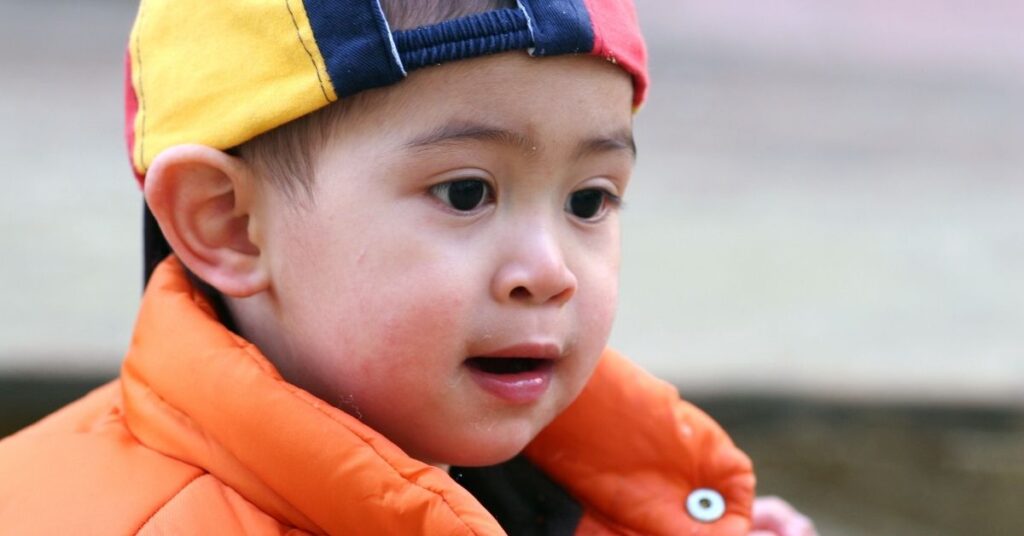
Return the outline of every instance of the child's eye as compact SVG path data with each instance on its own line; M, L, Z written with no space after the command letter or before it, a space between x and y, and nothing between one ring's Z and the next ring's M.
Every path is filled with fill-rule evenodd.
M462 179L439 184L430 188L430 193L457 211L464 212L469 212L478 208L492 197L490 185L484 181L476 179Z
M565 210L580 219L589 220L597 219L606 213L609 205L618 205L621 200L619 197L605 190L598 188L587 188L572 193L566 203Z

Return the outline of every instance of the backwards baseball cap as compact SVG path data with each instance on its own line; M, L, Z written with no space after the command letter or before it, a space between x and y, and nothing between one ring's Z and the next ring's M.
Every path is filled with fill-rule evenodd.
M133 168L140 184L155 156L171 145L197 143L224 150L362 90L394 84L416 69L455 60L519 49L533 55L590 54L605 58L627 71L634 80L634 109L643 103L648 81L646 55L632 0L518 0L516 9L500 9L407 30L391 31L378 0L174 0L142 0L130 38L126 63L126 135Z

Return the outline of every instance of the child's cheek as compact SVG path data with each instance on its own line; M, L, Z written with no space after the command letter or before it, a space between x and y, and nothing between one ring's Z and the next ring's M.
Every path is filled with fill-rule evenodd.
M462 335L458 316L462 309L463 300L456 296L437 296L423 289L412 289L422 292L417 296L406 296L407 301L401 302L382 321L383 336L391 348L413 350L428 350L439 345L448 346L458 343Z
M470 315L470 299L458 291L467 287L459 284L460 278L445 275L446 271L429 265L415 265L415 273L397 274L386 281L375 280L381 271L366 274L368 281L360 286L348 305L349 313L359 319L355 335L360 346L360 355L368 352L379 356L371 362L363 365L384 368L407 366L430 355L463 346L467 335L465 326Z

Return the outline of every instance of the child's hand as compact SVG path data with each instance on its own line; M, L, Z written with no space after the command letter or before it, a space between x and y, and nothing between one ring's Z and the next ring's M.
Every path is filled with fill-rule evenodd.
M771 496L756 498L753 507L752 527L750 536L817 536L817 532L809 518L796 511L793 507L781 498Z

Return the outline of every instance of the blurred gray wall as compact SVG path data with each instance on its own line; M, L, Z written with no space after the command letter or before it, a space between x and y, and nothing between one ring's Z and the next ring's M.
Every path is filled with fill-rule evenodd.
M716 2L640 0L638 4L651 51L653 83L650 100L636 120L641 157L627 198L621 307L612 343L648 368L692 393L769 392L848 398L973 401L1024 404L1024 60L1024 3L1006 0L876 0ZM113 373L128 343L140 289L140 198L127 162L122 134L123 52L135 5L127 1L0 1L0 157L4 195L0 200L0 374Z

